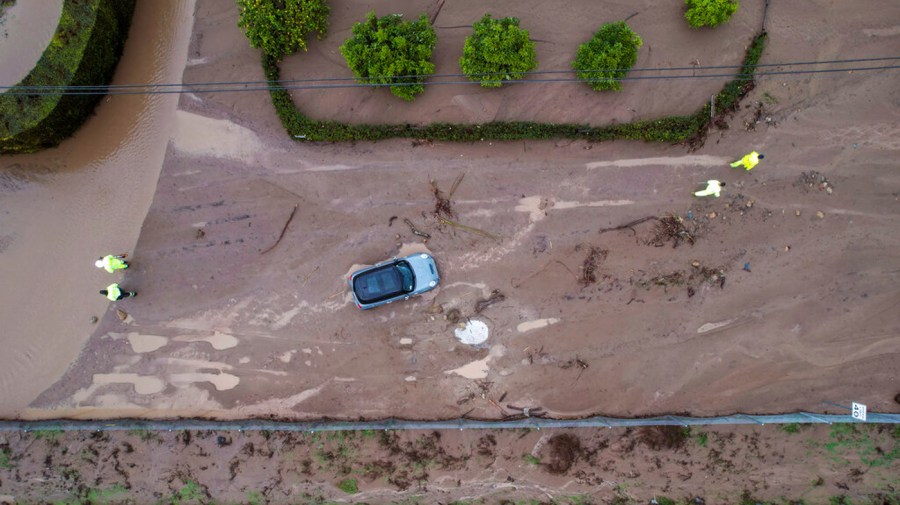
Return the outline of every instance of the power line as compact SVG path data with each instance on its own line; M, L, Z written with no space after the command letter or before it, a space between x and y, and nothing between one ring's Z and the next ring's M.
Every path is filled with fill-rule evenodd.
M260 85L267 85L270 81L214 81L210 82L182 83L138 84L112 84L104 86L97 85L67 86L0 86L0 89L31 90L104 90L151 87L174 87ZM743 68L744 65L729 65L707 66L694 65L685 67L650 67L626 69L622 68L608 68L583 71L578 71L571 69L521 72L525 75L568 74L583 73L593 73L627 71L631 73L646 72L695 71ZM864 62L900 60L900 56L888 56L890 57L862 58L835 60L773 63L752 65L755 68L782 67L813 65L857 63ZM445 74L435 74L388 76L370 76L369 79L381 79L385 80L394 79L423 78L428 79L450 77L468 77L468 74L458 73L449 73ZM322 77L317 78L282 80L276 81L280 84L291 83L303 83L343 81L355 81L356 77ZM490 75L486 74L472 74L473 78ZM841 70L855 70L851 68ZM615 80L626 80L625 78Z
M268 85L268 81L254 81L226 83L220 85L239 85L244 87L215 88L209 89L196 87L215 84L213 83L195 83L181 84L66 87L7 87L6 95L136 95L268 91L281 88L292 90L355 88L405 86L466 85L480 85L480 81L427 81L375 83L344 82L336 84L313 84L295 85L289 84L295 82L314 82L351 81L355 78L325 78L295 81L274 81L278 86ZM575 78L545 79L526 79L504 80L503 83L536 84L655 80L700 79L771 78L778 76L796 75L811 78L816 75L843 72L891 70L898 69L900 65L884 65L886 66L850 67L830 69L811 69L776 71L768 72L685 75L629 76L618 78L585 79ZM126 91L135 87L153 88L164 86L179 86L184 89L143 90ZM547 71L543 73L575 73L575 71ZM435 76L431 74L413 77L424 79ZM443 74L449 76L461 76L465 74ZM265 83L265 86L247 87ZM775 63L766 66L780 66ZM23 89L35 91L20 91Z

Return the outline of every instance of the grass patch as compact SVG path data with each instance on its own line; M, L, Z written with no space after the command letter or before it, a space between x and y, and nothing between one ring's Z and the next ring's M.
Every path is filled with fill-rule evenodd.
M355 494L359 492L357 480L355 479L349 478L341 481L337 484L337 487L344 492L348 494Z
M470 142L488 140L533 140L563 138L592 141L619 140L640 140L656 142L686 142L697 148L705 141L706 132L710 124L710 107L708 103L694 114L687 116L672 116L659 119L596 127L582 124L554 124L520 121L498 121L481 124L464 124L434 123L422 126L409 125L347 124L334 121L319 121L305 116L293 102L289 91L280 84L280 69L276 58L263 54L262 63L273 105L284 128L293 139L299 141L373 141L394 138L407 138L457 142ZM753 74L765 45L766 33L756 36L748 49L738 76L727 84L715 99L717 117L721 117L737 109L738 101L753 88Z
M791 434L797 433L800 431L800 427L799 423L789 423L781 426L780 429L785 432Z
M110 81L127 37L135 0L65 0L58 26L47 48L33 69L17 86L25 87L42 86L102 86ZM65 95L56 93L38 94L15 94L8 91L0 95L0 153L25 153L56 145L76 131L92 111L103 95Z
M44 430L35 430L31 432L36 440L43 439L49 442L57 442L63 435L63 431L60 429L48 429Z
M829 435L830 441L824 444L826 451L831 455L839 460L845 460L848 455L855 454L859 459L861 463L869 467L879 467L891 465L900 458L900 442L894 437L893 447L887 448L877 445L870 435L873 425L860 429L857 425L848 423L833 424Z
M12 452L10 448L6 447L0 449L0 469L11 469L15 467L15 465L12 461Z
M258 491L248 491L246 494L246 501L247 505L263 505L269 502L266 499L263 494Z
M695 437L697 442L699 446L703 447L707 447L709 437L708 433L704 432L699 432ZM659 505L663 505L661 501Z
M539 465L540 463L540 459L530 454L527 453L523 455L523 460L526 464L533 465Z

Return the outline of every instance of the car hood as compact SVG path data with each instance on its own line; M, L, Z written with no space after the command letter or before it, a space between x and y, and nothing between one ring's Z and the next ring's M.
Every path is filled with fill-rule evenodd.
M439 281L439 276L436 263L431 255L420 253L403 258L412 266L416 280L415 292L419 292L424 290L428 290L434 287L430 282L434 282L436 286Z

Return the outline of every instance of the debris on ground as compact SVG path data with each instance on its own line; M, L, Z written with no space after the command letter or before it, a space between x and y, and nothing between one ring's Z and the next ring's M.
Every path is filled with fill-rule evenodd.
M747 272L751 272L750 265L750 263L749 262L745 262L743 266L743 270Z
M761 101L755 103L755 107L750 119L744 121L745 130L750 131L755 131L758 124L764 123L769 126L777 126L777 122L772 117L771 113ZM751 104L747 107L753 107Z
M500 239L499 237L483 230L462 224L448 219L444 217L440 217L439 220L441 224L448 225L469 232L477 234L499 241Z
M118 318L122 321L124 321L128 318L128 314L124 311L121 309L116 309L116 314Z
M821 211L817 211L816 214L817 218L820 219L824 219L825 216L823 212Z
M653 246L660 247L671 241L674 248L684 241L692 245L696 242L693 233L686 228L684 218L671 214L658 219L654 230L654 234L648 243ZM716 213L710 213L710 218L714 218Z
M431 235L426 232L417 229L410 219L404 217L404 222L410 229L413 234L417 236L423 237L426 241L431 238Z
M487 299L481 299L475 302L474 313L478 314L488 307L498 302L505 300L506 296L500 292L501 291L495 288Z
M388 226L391 227L393 223L397 218L398 220L398 216L391 216L389 219L389 221Z
M808 192L811 189L816 188L820 191L824 191L828 194L833 194L833 185L826 177L826 176L817 171L813 170L808 172L802 172L798 179L794 185L803 187L804 191Z
M609 252L608 250L591 247L582 265L582 273L580 281L585 286L597 282L596 270L600 262L605 261Z
M659 220L658 216L648 216L618 226L600 229L599 233L604 233L608 231L613 231L617 230L628 229L632 231L632 233L636 235L636 232L633 227L644 222L651 220Z
M465 173L458 176L452 185L450 190L447 196L445 196L438 186L436 181L433 179L430 181L431 189L435 199L435 206L433 211L434 217L445 217L449 218L456 217L451 205L451 200L455 192L458 188L464 177Z
M453 308L448 310L444 316L445 319L453 324L458 324L463 318L461 311L457 308Z

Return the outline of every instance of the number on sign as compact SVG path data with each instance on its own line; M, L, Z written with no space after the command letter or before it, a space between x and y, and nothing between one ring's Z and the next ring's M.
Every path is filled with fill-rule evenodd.
M867 410L866 405L858 403L852 402L852 410L851 417L862 421L866 421L866 412Z

